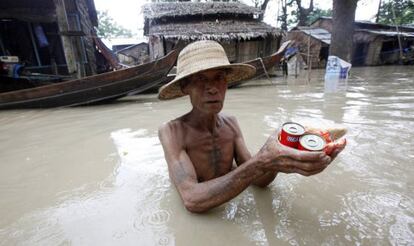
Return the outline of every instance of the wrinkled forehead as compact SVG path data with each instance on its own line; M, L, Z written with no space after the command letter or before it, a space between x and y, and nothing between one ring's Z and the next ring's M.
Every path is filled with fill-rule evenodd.
M225 78L230 69L226 68L227 69L215 70L211 70L198 73L191 75L181 81L180 84L181 88L183 88L192 82L199 81L217 80Z
M207 71L200 73L195 74L189 77L192 79L216 79L222 77L223 77L228 73L223 69L219 70L213 70Z

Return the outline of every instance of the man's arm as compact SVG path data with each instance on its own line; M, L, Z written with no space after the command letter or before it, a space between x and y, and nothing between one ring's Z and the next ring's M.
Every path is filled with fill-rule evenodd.
M255 180L267 171L275 173L279 171L289 173L295 172L307 176L312 175L322 170L330 163L331 159L322 152L309 152L301 151L280 145L275 137L271 136L257 154L235 169L223 176L209 180L204 182L198 183L196 172L190 159L183 146L183 142L181 127L174 123L165 125L159 129L159 137L164 150L165 157L167 162L170 176L178 191L187 209L192 212L204 212L212 208L220 205L230 200L236 196L249 186Z
M259 163L255 158L251 158L239 168L233 170L225 175L202 183L198 183L197 176L193 165L188 155L183 147L181 129L174 124L166 124L159 129L159 137L164 150L165 157L167 161L170 176L180 195L187 210L194 212L204 212L212 208L220 205L230 200L235 197L245 189L259 176L263 175L263 171L258 167Z
M278 156L277 161L278 166L276 170L272 169L263 172L263 174L255 179L252 183L260 187L266 187L277 177L278 172L291 173L298 173L305 176L309 176L317 174L323 171L337 156L345 147L347 141L341 141L333 147L333 149L329 156L322 152L312 152L314 153L320 153L320 158L319 163L310 165L303 163L308 161L307 153L312 153L306 151L302 151L287 147L281 144L277 138L280 130L276 130L268 139L265 144L256 155L258 155L262 157L270 154L271 156L276 154ZM241 165L251 158L251 155L246 145L236 118L230 116L230 120L233 128L236 133L235 146L235 157L237 165ZM321 163L326 163L326 165L321 165Z
M251 159L251 154L248 149L246 145L241 131L237 121L235 117L229 117L231 125L236 134L235 142L235 151L234 155L235 155L236 164L239 166L244 163ZM278 172L276 171L265 171L262 175L258 176L252 183L257 186L262 187L267 187L276 177Z

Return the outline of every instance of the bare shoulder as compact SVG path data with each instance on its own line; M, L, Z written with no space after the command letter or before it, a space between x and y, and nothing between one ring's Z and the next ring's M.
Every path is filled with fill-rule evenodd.
M177 143L182 137L183 127L181 118L177 118L161 125L158 130L158 134L161 142L166 142L164 141L168 140L168 142L175 142Z
M234 116L227 115L223 114L220 114L220 116L224 123L230 127L236 134L240 133L240 128L236 117Z
M224 123L231 124L238 124L237 121L236 117L235 116L223 114L221 114L223 113L219 114L220 118L226 122Z

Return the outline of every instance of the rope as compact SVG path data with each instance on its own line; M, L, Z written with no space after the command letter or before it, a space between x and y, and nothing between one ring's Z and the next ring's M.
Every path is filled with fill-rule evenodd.
M267 78L271 83L272 85L273 83L269 76L266 68L261 57L259 59L261 63L263 69L267 77Z

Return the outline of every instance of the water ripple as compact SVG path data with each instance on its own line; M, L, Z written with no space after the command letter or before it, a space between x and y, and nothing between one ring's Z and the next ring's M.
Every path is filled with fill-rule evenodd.
M384 241L388 241L394 245L407 245L414 242L414 233L410 228L414 221L414 201L410 198L398 193L392 192L385 190L378 190L369 192L354 192L347 194L342 198L343 206L342 211L331 216L331 221L340 219L345 222L347 231L345 236L355 243L359 243L363 240L368 240L373 242Z

